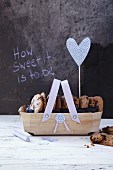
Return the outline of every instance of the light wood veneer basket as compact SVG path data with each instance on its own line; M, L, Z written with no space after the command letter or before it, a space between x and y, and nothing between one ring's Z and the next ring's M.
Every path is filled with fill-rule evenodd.
M56 122L55 118L57 113L52 113L50 119L44 122L42 122L43 113L32 113L20 112L20 114L23 124L24 130L29 133L36 135L86 135L91 132L95 132L99 130L100 121L101 121L102 112L88 113L78 113L79 119L80 119L80 123L79 123L72 121L69 113L63 113L65 117L65 120L70 130L71 131L67 131L66 127L65 127L64 123L59 124L57 129L56 133L54 133L54 129L56 124Z

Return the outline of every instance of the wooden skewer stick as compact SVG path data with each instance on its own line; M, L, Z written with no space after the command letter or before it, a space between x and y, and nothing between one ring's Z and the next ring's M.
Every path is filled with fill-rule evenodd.
M79 98L81 95L81 83L80 76L81 78L80 73L80 65L79 67Z

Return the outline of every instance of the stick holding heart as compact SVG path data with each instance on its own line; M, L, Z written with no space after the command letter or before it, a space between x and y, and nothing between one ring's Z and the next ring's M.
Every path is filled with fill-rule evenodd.
M80 67L83 62L85 59L90 49L91 43L90 38L86 37L87 38L83 39L83 41L78 45L74 39L72 38L68 38L66 42L66 45L69 52L72 57L78 66L79 68L79 97L81 96L81 92L80 77Z

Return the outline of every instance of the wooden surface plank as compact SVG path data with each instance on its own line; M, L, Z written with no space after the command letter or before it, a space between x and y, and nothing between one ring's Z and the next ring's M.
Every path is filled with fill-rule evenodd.
M16 137L11 133L14 129L23 131L23 126L19 116L17 115L12 115L14 116L8 115L1 115L0 118L0 170L9 170L14 168L19 169L35 170L36 169L44 169L50 170L50 169L54 170L67 169L71 170L72 169L96 169L113 169L113 147L99 145L91 146L91 143L89 139L91 137L89 136L46 136L46 141L44 137L45 136L30 136L31 142L25 142L22 140ZM110 126L113 125L113 120L111 119L102 119L101 122L100 127ZM85 145L89 145L88 149Z

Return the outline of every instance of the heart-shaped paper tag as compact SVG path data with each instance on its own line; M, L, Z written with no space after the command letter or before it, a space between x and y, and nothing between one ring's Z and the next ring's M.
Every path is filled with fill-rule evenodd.
M91 44L90 38L86 37L78 46L76 42L73 38L68 38L66 43L67 47L68 50L74 60L77 64L79 66L82 64L86 57L89 51Z

